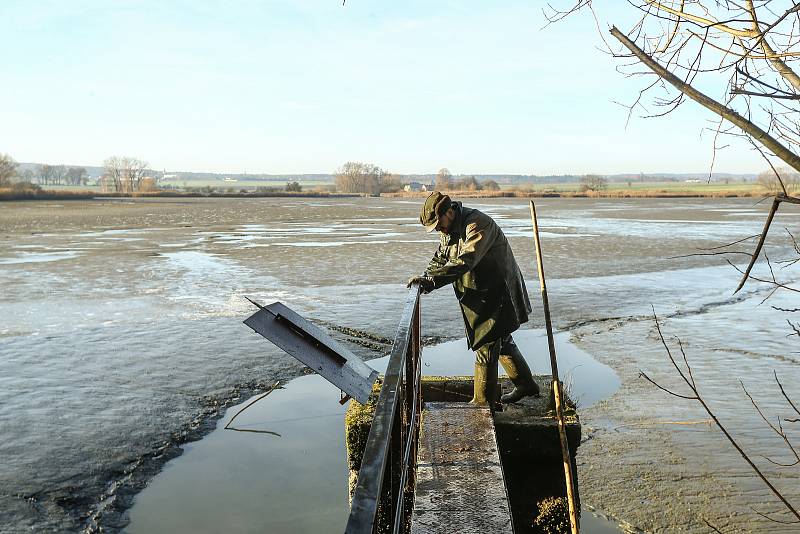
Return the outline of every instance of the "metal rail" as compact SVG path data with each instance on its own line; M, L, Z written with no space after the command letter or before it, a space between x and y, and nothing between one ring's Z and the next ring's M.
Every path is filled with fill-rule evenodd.
M392 349L358 475L358 479L345 532L349 534L368 534L378 532L379 523L389 525L389 532L397 534L405 531L412 507L414 475L417 453L417 445L421 405L420 293L419 284L413 284L407 297Z

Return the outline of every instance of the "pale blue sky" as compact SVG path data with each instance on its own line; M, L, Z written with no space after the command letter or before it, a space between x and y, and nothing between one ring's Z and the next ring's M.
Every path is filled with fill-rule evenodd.
M349 0L345 7L335 0L1 0L0 15L5 27L0 36L3 79L0 89L0 150L20 161L97 165L110 155L135 155L159 169L231 172L301 173L330 172L349 159L371 162L398 173L429 173L446 166L454 173L533 173L706 172L711 158L711 134L700 132L714 116L691 102L667 119L633 119L626 129L626 110L612 101L632 102L643 81L626 79L615 71L616 60L597 50L602 43L588 11L544 30L543 2ZM759 172L766 164L744 144L736 144L718 155L717 172ZM630 7L614 0L612 11L600 17L624 26Z

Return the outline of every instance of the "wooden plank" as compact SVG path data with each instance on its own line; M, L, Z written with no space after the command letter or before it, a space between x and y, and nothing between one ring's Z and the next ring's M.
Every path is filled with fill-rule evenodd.
M514 533L491 412L488 408L462 403L426 403L420 432L414 506L411 529L412 534L457 533L469 534Z

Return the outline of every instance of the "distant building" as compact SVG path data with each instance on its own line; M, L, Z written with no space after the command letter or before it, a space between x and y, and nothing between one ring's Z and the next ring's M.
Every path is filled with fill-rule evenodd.
M238 179L230 177L224 177L223 180L225 182L238 182Z
M403 187L404 191L409 192L424 192L429 191L434 189L434 184L425 184L418 182L411 182Z

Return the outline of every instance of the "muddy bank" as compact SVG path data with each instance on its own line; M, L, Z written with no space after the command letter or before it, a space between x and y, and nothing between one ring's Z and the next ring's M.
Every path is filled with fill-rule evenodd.
M705 191L694 188L663 190L656 189L648 190L633 190L629 191L616 189L600 191L560 191L543 189L537 190L473 191L454 191L446 192L451 196L461 198L521 198L525 199L560 198L629 199L652 198L669 198L682 199L705 198L759 198L768 194L757 186L747 189L721 190ZM423 199L431 193L427 192L414 192L382 193L381 197L396 198L416 198Z
M760 514L770 514L782 520L790 520L767 487L754 474L696 402L670 397L639 377L640 368L662 384L685 393L659 342L651 316L631 317L585 324L572 330L576 344L616 370L622 379L622 387L614 396L582 412L585 435L578 461L583 499L625 525L633 532L714 532L709 524L723 532L796 532L796 525L777 524ZM722 337L703 335L701 327L726 329L723 308L690 310L662 323L670 336L680 333L702 392L722 421L791 501L800 498L800 474L794 468L779 468L762 457L766 452L778 461L790 460L778 438L771 436L736 382L740 377L751 391L758 391L757 400L773 414L787 414L786 406L778 402L776 389L769 387L774 369L785 380L795 384L800 375L796 357L787 358L780 352L770 353L768 346L753 347L748 358L742 356L743 349L734 347ZM639 339L635 352L620 343L621 339Z
M0 202L26 201L35 200L41 201L66 200L143 199L170 198L318 198L342 198L363 197L363 194L337 193L316 191L300 192L278 191L251 191L232 193L220 191L216 191L212 189L207 192L173 191L139 192L133 193L102 193L90 190L59 190L37 189L24 189L18 190L0 189ZM224 185L218 188L225 189Z
M2 472L3 492L0 496L0 532L20 532L34 530L98 532L116 532L129 523L127 512L136 496L168 461L182 454L184 445L198 440L210 432L228 407L267 389L277 380L285 382L308 372L303 366L269 346L255 345L252 357L236 366L226 365L223 358L210 365L211 353L197 349L203 345L195 330L193 350L182 335L173 339L196 353L189 355L170 353L168 367L158 369L150 363L136 371L140 379L122 378L121 373L111 370L113 366L139 366L124 354L109 355L109 362L95 367L95 376L88 377L84 368L74 374L51 363L38 365L41 373L60 374L60 388L73 389L72 394L60 394L47 384L16 401L22 413L3 426L4 436L18 435L1 445L5 457L12 460ZM381 336L342 326L349 334L343 335L331 330L340 340L352 343L364 338L382 340ZM364 359L382 356L387 350L373 350L356 343L350 347ZM43 421L34 412L49 411L48 404L55 393L59 404L53 407L53 415ZM204 326L215 335L224 334L228 325L207 321ZM43 432L26 436L24 427L34 421ZM206 377L187 370L201 363ZM12 341L2 349L13 355L16 347ZM121 344L135 343L124 334L119 334ZM55 350L52 339L45 341L42 348Z
M36 190L0 190L0 202L25 201L130 199L208 198L241 199L268 198L356 198L368 196L363 194L342 193L314 191L302 192L273 191L265 192L258 191L228 192L211 190L207 192L171 191L142 192L130 194L116 193L99 193L88 190L82 191ZM752 189L701 191L690 188L683 190L636 190L632 191L618 190L581 192L577 191L537 191L519 190L491 191L453 191L447 193L452 196L462 198L592 198L621 199L654 198L676 198L680 199L703 198L759 198L768 194L755 185ZM403 192L375 195L386 198L425 198L430 192L413 193ZM225 185L218 188L225 189Z

